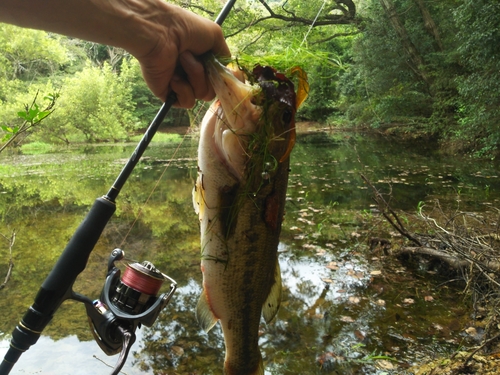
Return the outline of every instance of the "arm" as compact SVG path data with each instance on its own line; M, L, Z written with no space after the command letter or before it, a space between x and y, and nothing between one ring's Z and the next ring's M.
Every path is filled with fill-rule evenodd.
M196 57L211 50L216 55L229 56L229 50L224 40L220 27L213 22L162 0L0 0L0 21L24 27L40 29L91 41L123 48L137 58L141 65L144 78L153 93L164 101L170 89L177 93L179 107L192 107L195 99L211 100L214 96L214 92L206 76L203 66ZM175 68L180 65L187 74L187 77L175 74Z

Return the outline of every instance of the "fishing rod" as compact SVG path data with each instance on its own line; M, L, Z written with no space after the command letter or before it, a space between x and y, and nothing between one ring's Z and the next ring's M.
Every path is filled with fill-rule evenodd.
M13 331L10 346L0 366L0 375L8 375L22 354L35 344L61 304L69 299L84 303L92 333L100 348L108 355L121 353L111 375L118 374L126 360L130 349L135 340L135 330L142 325L152 326L163 308L167 305L176 289L176 282L170 277L156 269L152 263L148 262L128 264L123 273L115 266L115 262L124 259L124 252L120 249L114 249L108 260L108 270L104 286L99 299L94 300L73 291L73 285L80 273L85 269L90 255L105 227L116 209L115 201L122 188L172 106L177 100L176 94L171 92L144 134L134 151L107 194L96 199L89 212L77 229L51 271L42 284L32 304ZM228 0L215 20L220 26L229 14L236 0ZM170 282L170 289L158 296L160 290L165 281Z

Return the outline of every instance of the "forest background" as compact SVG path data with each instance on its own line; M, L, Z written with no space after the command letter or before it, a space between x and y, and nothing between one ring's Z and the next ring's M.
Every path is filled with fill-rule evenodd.
M498 156L500 140L500 0L474 0L307 0L247 0L238 2L223 27L230 48L241 64L266 63L284 71L299 65L309 74L310 96L298 113L298 120L317 122L328 127L368 127L409 138L415 137L436 140L444 150L491 158ZM0 139L14 146L34 142L45 144L85 142L106 142L126 140L148 125L160 107L160 101L151 94L142 80L137 61L123 50L50 33L0 24ZM207 18L214 19L224 3L217 0L172 1ZM189 113L175 109L166 120L169 125L190 125Z

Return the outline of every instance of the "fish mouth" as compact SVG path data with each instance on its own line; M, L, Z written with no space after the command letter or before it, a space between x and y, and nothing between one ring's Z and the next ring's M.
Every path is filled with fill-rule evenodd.
M232 70L224 66L214 56L206 57L205 64L206 70L217 97L216 105L211 108L215 111L214 142L215 152L226 166L232 175L239 181L245 179L246 167L249 162L258 152L271 154L276 161L281 162L288 158L295 140L295 127L294 116L296 108L293 83L283 74L270 67L256 65L246 81L243 72L239 68ZM260 145L262 148L256 147L256 139Z
M209 78L213 86L218 99L223 109L226 120L226 124L227 128L237 133L249 134L256 130L255 127L262 112L262 108L256 104L256 97L260 94L262 90L258 84L252 85L245 82L240 70L232 70L222 64L213 56L207 60L205 65L207 69Z
M205 65L209 78L217 96L217 100L219 104L216 108L216 123L214 129L214 146L215 150L232 175L238 180L243 180L246 164L249 156L247 150L249 138L252 134L258 131L259 122L262 112L262 107L255 104L256 98L262 91L259 85L252 85L237 78L238 72L230 70L212 56L205 61Z

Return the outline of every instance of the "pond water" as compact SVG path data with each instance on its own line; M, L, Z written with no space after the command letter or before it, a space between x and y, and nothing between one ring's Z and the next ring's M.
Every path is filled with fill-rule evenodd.
M261 328L260 343L268 374L402 374L413 364L423 359L453 352L461 346L472 344L463 331L471 324L470 307L466 299L460 296L461 288L419 269L410 269L388 257L370 252L367 242L371 236L382 236L396 243L403 241L382 224L373 205L372 194L359 175L364 174L384 193L391 193L391 207L413 213L424 203L430 206L438 198L441 206L481 212L499 206L500 182L497 162L443 156L435 152L430 144L399 144L391 140L367 134L315 132L300 135L292 157L286 214L279 251L284 291L282 306L275 321ZM217 326L206 335L197 325L194 311L200 291L198 220L192 209L191 191L196 175L196 141L194 137L185 139L180 148L173 144L152 143L117 199L117 211L107 226L89 260L88 266L75 283L74 290L93 299L98 297L104 281L108 256L116 246L124 249L128 258L150 261L178 282L179 289L154 326L138 329L138 339L122 372L128 374L221 374L224 355L222 334ZM43 155L0 154L0 233L8 237L15 230L17 240L11 251L15 267L10 281L0 293L0 354L2 358L9 344L10 333L31 303L42 282L95 199L105 194L136 145L100 145L93 147L74 148ZM108 374L117 358L105 356L92 340L83 305L69 300L63 304L37 344L22 356L12 373L35 374ZM0 278L6 274L9 255L8 243L0 239Z

